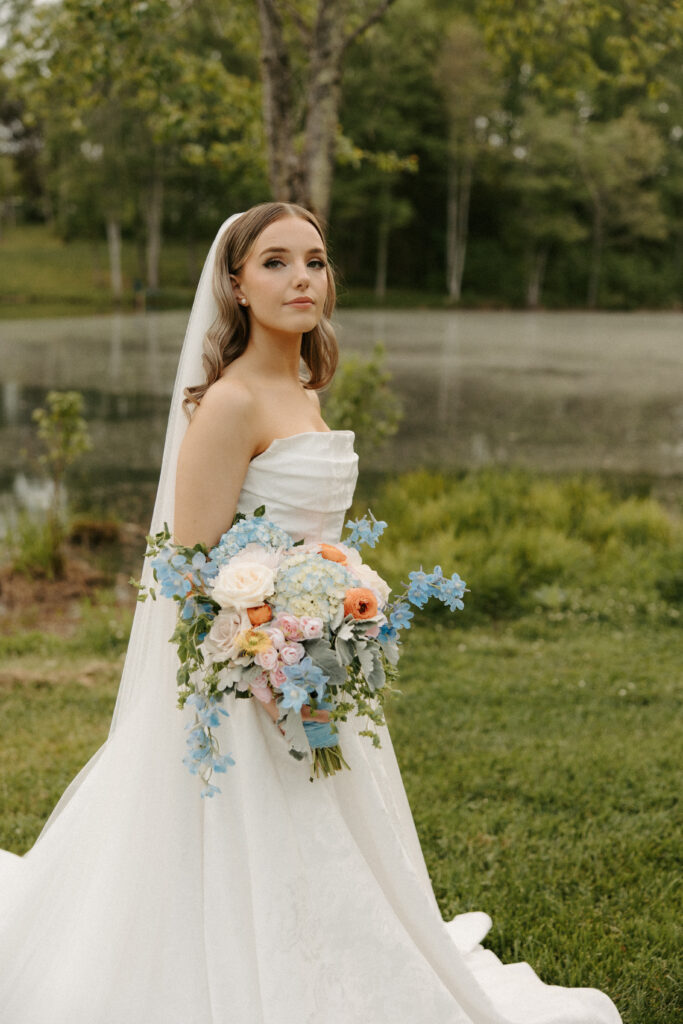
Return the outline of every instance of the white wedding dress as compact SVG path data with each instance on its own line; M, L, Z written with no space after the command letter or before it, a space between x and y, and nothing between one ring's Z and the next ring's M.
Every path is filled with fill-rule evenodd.
M175 707L176 648L167 642L145 667L150 686L127 705L116 729L68 790L33 848L22 859L6 853L0 857L0 1022L7 1024L494 1024L619 1024L620 1017L609 997L596 990L545 986L526 963L505 966L479 943L491 923L485 914L465 914L448 924L441 921L388 732L381 729L382 749L378 751L348 723L341 726L341 745L352 770L310 783L307 765L290 757L278 730L255 700L228 700L230 715L218 729L222 752L230 752L237 763L217 779L223 792L209 801L199 798L200 783L181 762L185 752L185 714ZM334 431L279 438L251 462L238 506L244 512L266 503L268 514L294 536L338 541L358 473L351 431ZM172 627L173 602L158 600L151 613Z

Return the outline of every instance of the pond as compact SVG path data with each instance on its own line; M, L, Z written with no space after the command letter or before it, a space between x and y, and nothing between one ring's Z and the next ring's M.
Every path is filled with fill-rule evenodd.
M550 313L451 311L339 310L335 316L343 353L369 354L377 340L386 345L388 366L405 411L399 432L387 445L363 458L364 470L406 469L424 465L452 470L485 465L522 465L550 471L589 470L645 479L661 494L678 494L683 473L683 315L675 313ZM115 511L131 521L148 521L161 457L170 395L187 318L184 311L0 322L0 499L37 505L47 497L22 451L31 447L31 410L42 403L49 388L83 391L94 448L83 459L71 484L73 500L82 508Z

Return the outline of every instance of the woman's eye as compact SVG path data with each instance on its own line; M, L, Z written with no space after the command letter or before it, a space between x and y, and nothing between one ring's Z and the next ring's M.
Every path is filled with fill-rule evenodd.
M316 267L316 269L325 269L326 265L325 261L320 259L314 259L309 262L309 265L312 265Z
M271 258L264 263L264 267L270 267L276 265L284 265L282 260L278 258Z

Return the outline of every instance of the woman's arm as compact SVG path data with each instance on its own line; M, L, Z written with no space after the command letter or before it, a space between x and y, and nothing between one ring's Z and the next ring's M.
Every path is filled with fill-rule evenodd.
M253 396L240 381L221 379L210 387L195 410L180 448L175 487L174 538L177 543L190 547L199 541L211 548L232 524L240 491L258 441L257 412Z

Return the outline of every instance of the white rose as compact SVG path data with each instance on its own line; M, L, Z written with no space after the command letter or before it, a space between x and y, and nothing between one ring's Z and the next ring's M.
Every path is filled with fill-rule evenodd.
M222 609L214 620L210 630L203 642L203 647L214 661L236 660L240 663L245 663L249 659L240 658L240 648L235 643L237 636L245 630L251 628L251 623L247 614L233 609Z
M262 604L267 596L273 595L275 574L271 567L255 560L240 559L236 558L221 568L213 584L211 595L223 608L227 607L242 610Z

